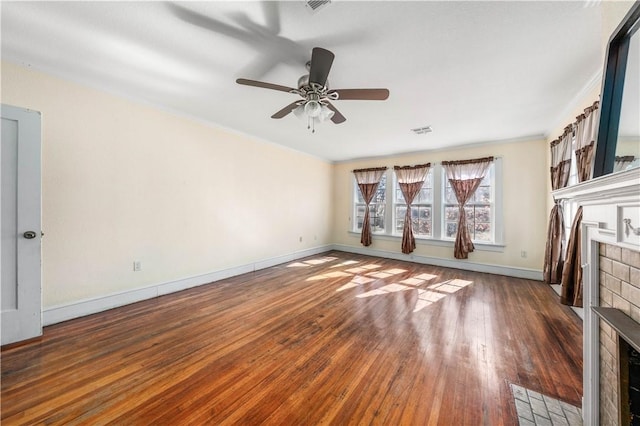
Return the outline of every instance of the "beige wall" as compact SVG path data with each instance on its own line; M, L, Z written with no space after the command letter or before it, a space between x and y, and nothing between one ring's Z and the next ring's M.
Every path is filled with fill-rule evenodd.
M460 160L491 156L502 157L503 179L504 251L498 252L477 250L470 254L468 261L477 263L531 269L541 271L545 244L546 208L546 180L548 174L544 168L547 143L541 139L529 141L516 141L509 143L489 144L457 150L428 152L423 153L339 164L335 166L334 191L334 226L333 239L335 243L355 247L361 247L359 234L351 233L351 191L353 187L353 175L351 171L356 168L383 166L388 167L419 164L429 162L434 163L446 160ZM454 259L452 245L445 247L418 243L414 255L433 257L444 259ZM374 234L372 248L401 254L401 239L377 238ZM521 251L527 251L527 258L521 257Z
M332 202L332 165L310 156L238 135L8 63L2 63L2 103L42 111L43 231L43 308L179 279L246 264L330 243L331 216L327 211ZM133 260L142 261L142 272L133 272Z

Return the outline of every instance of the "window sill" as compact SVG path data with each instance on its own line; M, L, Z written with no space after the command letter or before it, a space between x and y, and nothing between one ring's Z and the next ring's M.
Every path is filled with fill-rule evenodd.
M423 245L434 246L449 247L454 248L454 240L447 240L428 238L415 237L416 245ZM483 243L474 241L473 244L477 251L504 252L506 245L499 243ZM402 235L395 235L376 233L372 233L372 238L389 241L402 241ZM348 233L354 236L360 236L361 232L352 231L348 231Z

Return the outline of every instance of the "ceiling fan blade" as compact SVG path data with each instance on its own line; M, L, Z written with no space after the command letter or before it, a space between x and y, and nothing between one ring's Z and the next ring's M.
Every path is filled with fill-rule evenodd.
M236 81L237 84L252 86L281 91L292 93L295 93L295 89L288 87L259 81L240 78L239 77Z
M334 93L334 92L338 94L338 100L386 100L389 96L389 89L377 88L375 89L342 89L332 90L328 93Z
M334 54L326 49L315 47L312 51L312 56L309 74L309 83L315 83L323 87L326 85L327 78L334 59Z
M334 114L330 120L336 124L344 123L343 122L347 120L346 119L330 102L326 102L328 108L332 110Z
M298 105L300 101L296 101L288 105L282 109L271 116L271 118L276 119L280 119L284 117L293 111Z

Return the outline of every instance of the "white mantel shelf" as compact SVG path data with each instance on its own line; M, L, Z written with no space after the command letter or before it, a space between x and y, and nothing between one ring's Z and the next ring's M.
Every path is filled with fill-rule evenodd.
M592 179L581 183L556 190L551 193L555 200L567 199L580 200L597 200L606 202L606 199L635 193L640 195L640 168L636 168L630 170L616 173Z

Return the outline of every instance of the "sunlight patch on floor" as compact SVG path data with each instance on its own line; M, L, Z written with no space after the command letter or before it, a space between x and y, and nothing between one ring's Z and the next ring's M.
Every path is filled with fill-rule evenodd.
M436 290L440 292L449 293L454 293L462 288L467 286L473 282L465 280L458 279L454 279L439 283L429 286L429 289Z
M395 268L394 269L390 269L381 271L371 272L366 275L371 276L382 279L390 277L394 275L400 274L407 271L407 270Z
M337 259L336 257L330 257L326 256L328 257L316 258L318 259L312 259L304 261L304 263L307 263L313 265L317 265L322 264L333 261Z
M413 288L403 285L396 283L392 283L381 287L355 296L358 298L364 298L392 293L409 290L413 290Z
M299 267L307 267L311 266L311 265L301 262L295 262L288 265L287 266L288 268Z
M425 280L414 278L410 278L400 281L401 284L404 284L414 286L418 286L422 285L425 281Z
M375 279L362 276L355 276L350 282L342 286L335 291L343 291L348 289L357 287L361 285L369 283L375 281Z
M350 272L355 274L369 271L375 269L382 267L380 265L372 264L367 264L369 265L364 265L359 267L348 269L347 268L346 272Z
M324 256L326 257L317 258L296 262L291 263L287 265L288 268L297 267L306 267L318 265L333 261L337 259L337 257ZM355 261L349 261L351 262L358 263ZM335 266L340 266L339 264Z
M426 273L423 273L416 276L412 278L414 278L427 281L437 278L437 275L434 275Z
M345 266L347 266L359 263L359 261L352 260L348 260L335 265L331 266L331 268L335 268Z
M417 312L434 303L447 296L444 294L428 290L418 290L418 297L416 303L414 307L413 312Z
M454 293L467 286L473 283L470 281L458 279L454 279L434 284L428 286L427 289L418 289L418 297L413 312L417 312L449 295Z
M353 275L351 274L339 271L333 271L335 272L330 272L323 274L316 275L307 279L306 281L317 281L319 280L333 278L350 277Z

